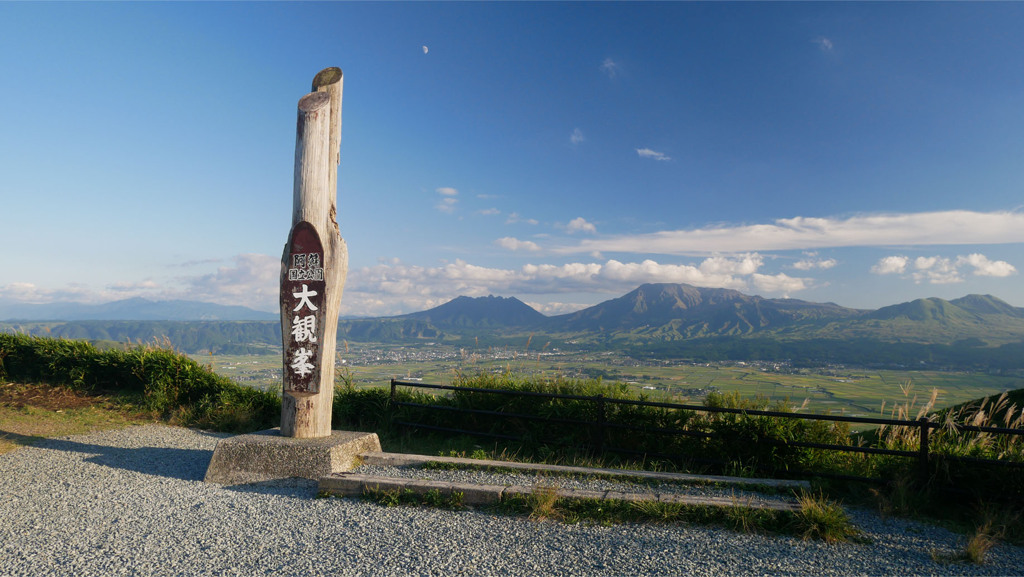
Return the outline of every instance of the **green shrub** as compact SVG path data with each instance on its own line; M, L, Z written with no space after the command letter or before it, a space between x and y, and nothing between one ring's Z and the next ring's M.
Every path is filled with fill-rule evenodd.
M38 382L67 387L89 393L105 393L136 404L139 408L157 413L173 423L228 432L245 432L274 427L280 418L280 400L275 394L244 387L164 345L137 346L102 351L83 341L36 337L20 334L0 334L0 378L23 382Z
M340 383L335 385L332 412L332 428L339 428L349 427L359 430L384 430L390 427L389 391L381 388L356 389L348 383Z
M792 446L793 440L827 444L849 443L848 427L841 423L776 418L738 413L708 413L695 410L664 408L614 402L643 400L622 383L607 384L598 379L551 379L488 373L470 376L458 375L453 384L457 387L506 391L520 394L485 393L457 390L431 394L399 387L396 400L443 408L389 407L386 390L338 389L334 411L344 422L390 430L391 419L437 428L471 431L498 439L512 438L511 444L522 456L567 463L596 456L610 464L621 462L623 454L630 460L672 462L672 466L720 473L741 470L760 475L793 475L806 470L836 470L845 466L848 459L834 452ZM781 403L769 406L766 401L741 399L738 395L710 395L706 403L708 407L793 412L793 408ZM551 393L579 397L567 399L544 396ZM665 430L683 430L689 435L665 434ZM442 408L469 409L475 413L449 411ZM604 427L598 425L602 403Z

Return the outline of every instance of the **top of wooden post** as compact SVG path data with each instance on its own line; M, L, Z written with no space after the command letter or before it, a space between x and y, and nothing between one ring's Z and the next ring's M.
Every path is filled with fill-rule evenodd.
M313 92L307 94L300 99L298 103L298 109L305 113L313 112L330 104L330 95L324 92Z
M343 73L341 69L337 67L328 67L317 73L313 80L311 91L317 91L322 87L335 83L341 80L343 76Z
M331 161L335 165L340 165L341 114L341 101L343 85L343 71L337 67L328 67L317 73L312 82L312 91L330 94L331 111L330 128L330 143L329 152ZM329 175L328 189L336 194L337 186L337 172L332 170Z

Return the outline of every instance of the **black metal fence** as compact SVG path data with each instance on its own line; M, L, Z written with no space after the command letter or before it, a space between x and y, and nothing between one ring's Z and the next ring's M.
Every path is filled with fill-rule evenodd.
M757 438L752 440L757 445L891 456L915 460L923 477L927 478L936 458L954 462L1013 468L1024 470L1024 462L968 457L930 452L929 440L933 430L944 425L927 419L907 420L837 415L805 414L786 412L719 407L611 398L600 395L591 396L452 386L400 381L391 379L391 405L394 412L403 408L473 415L487 419L492 424L502 420L515 420L559 426L577 427L589 431L589 442L576 448L603 453L608 452L639 457L693 462L712 465L726 465L730 460L712 458L705 455L686 455L637 450L609 443L610 438L624 438L612 432L641 435L683 436L710 439L717 433L668 427L655 427L612 421L607 418L609 406L620 405L699 413L714 413L801 420L852 423L916 428L919 441L917 450L900 450L874 446ZM589 404L592 409L583 412L593 415L590 419L564 418L504 411L412 402L398 400L397 387L457 392L461 395L471 394L529 397ZM468 429L403 420L400 412L396 412L392 424L402 426L478 437L495 438L516 442L545 442L544 439L495 431L498 427ZM1024 429L956 425L956 433L984 433L994 435L1024 435ZM875 481L879 479L818 471L794 471L789 473Z

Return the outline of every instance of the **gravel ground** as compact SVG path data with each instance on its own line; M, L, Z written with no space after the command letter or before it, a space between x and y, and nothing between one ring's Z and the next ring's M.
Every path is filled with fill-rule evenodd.
M219 435L173 427L147 426L50 440L0 456L0 575L458 575L1024 575L1024 548L1001 545L991 551L986 565L934 563L929 551L956 551L963 537L938 528L900 520L884 520L866 511L850 511L852 519L874 543L870 545L805 542L794 538L747 535L714 528L649 525L587 526L530 521L475 512L383 507L355 499L315 499L316 483L302 481L229 487L201 482Z

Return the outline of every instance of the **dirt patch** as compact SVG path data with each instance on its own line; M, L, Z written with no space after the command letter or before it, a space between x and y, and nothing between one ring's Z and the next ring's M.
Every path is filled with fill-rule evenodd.
M33 407L53 411L74 409L109 404L109 400L103 397L92 396L63 387L55 387L39 384L1 383L0 388L0 406L21 409L28 407Z
M156 417L143 414L112 401L109 397L89 395L62 387L37 384L0 383L0 454L12 451L21 446L33 444L43 438L86 433L138 424L157 422Z

